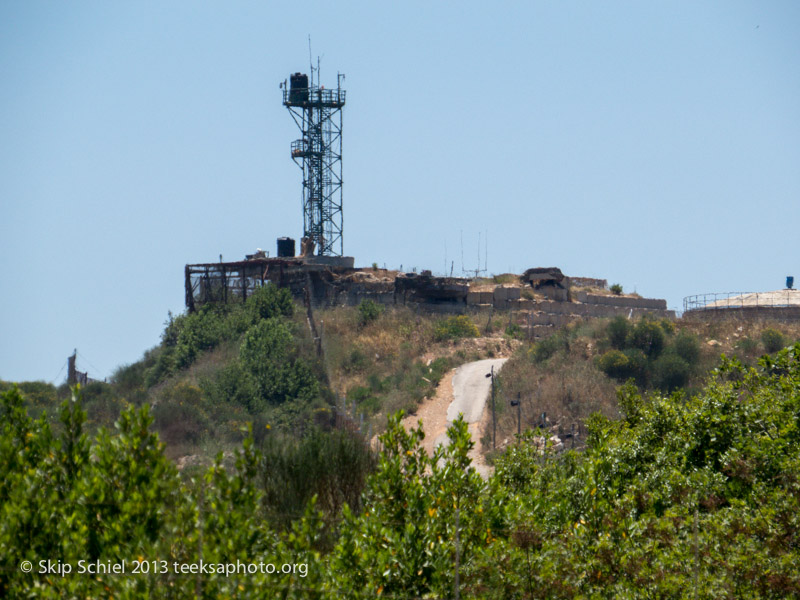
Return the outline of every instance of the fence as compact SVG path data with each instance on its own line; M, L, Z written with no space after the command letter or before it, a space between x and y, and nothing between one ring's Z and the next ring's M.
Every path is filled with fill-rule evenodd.
M800 290L787 289L786 290L762 293L749 293L737 292L701 294L690 296L684 298L684 312L694 311L753 308L769 308L800 307Z

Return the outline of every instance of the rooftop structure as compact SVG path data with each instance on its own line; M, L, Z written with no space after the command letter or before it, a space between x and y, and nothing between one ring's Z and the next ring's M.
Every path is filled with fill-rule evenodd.
M693 316L705 314L754 316L758 315L773 318L783 319L787 318L792 320L800 318L800 290L793 289L793 277L787 277L785 289L765 292L745 292L711 293L695 295L684 298L684 316Z

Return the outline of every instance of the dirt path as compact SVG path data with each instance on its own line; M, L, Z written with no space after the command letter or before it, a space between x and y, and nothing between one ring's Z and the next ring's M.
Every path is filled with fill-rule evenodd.
M438 386L436 396L422 404L415 415L406 417L403 421L403 426L407 429L414 427L421 421L426 435L422 445L431 456L437 444L448 444L446 432L448 426L461 412L469 425L469 431L475 445L469 455L476 469L486 479L493 470L484 460L481 442L481 421L487 411L485 410L491 387L491 379L486 377L493 365L497 374L507 358L483 360L465 364L447 373Z

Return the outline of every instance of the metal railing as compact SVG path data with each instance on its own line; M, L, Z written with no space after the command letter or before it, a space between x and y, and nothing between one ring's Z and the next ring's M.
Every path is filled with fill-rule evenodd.
M335 88L331 89L319 88L315 87L311 88L287 89L283 90L283 103L294 106L316 106L340 108L345 104L346 98L346 94L345 90Z
M794 306L800 306L800 295L797 290L788 289L783 291L757 293L751 292L706 293L685 297L683 302L684 306L684 312L689 311L752 308L774 308Z

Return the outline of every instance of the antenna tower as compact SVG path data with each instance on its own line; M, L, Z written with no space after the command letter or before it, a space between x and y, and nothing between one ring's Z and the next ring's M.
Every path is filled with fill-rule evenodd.
M311 66L311 77L305 74L297 73L290 75L288 89L285 81L280 85L283 90L283 101L300 131L301 138L291 143L291 157L303 171L303 191L304 237L314 243L314 254L320 256L343 256L342 175L342 109L345 103L345 91L340 87L345 75L337 73L337 88L329 89L319 85L319 59L317 67Z

